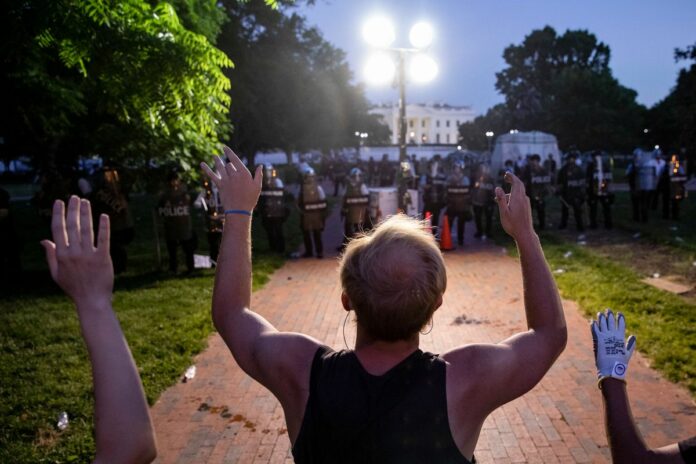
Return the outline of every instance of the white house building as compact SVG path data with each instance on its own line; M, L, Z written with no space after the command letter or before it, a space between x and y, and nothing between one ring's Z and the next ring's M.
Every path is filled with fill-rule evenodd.
M456 145L459 137L458 128L460 124L471 121L475 118L475 114L471 107L465 106L454 106L438 103L430 103L426 104L406 104L406 111L407 126L406 139L408 144L447 144ZM398 144L398 130L399 112L398 105L389 104L376 106L370 109L368 113L380 115L391 131L391 143Z

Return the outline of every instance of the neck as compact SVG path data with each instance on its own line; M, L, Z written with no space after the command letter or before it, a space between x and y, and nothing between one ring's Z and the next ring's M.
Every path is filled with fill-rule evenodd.
M355 350L356 355L363 366L370 374L377 375L383 374L403 360L419 348L419 334L415 333L410 339L391 342L376 339L369 335L358 323Z

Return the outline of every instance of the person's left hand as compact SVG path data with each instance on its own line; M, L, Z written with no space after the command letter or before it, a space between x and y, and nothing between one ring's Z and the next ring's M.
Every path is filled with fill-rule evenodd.
M224 206L225 210L242 210L252 212L258 200L262 186L263 166L258 166L253 177L247 168L230 148L224 146L224 152L229 162L225 164L219 156L215 157L214 164L217 172L213 171L206 163L201 163L201 167L214 184L218 187L220 197Z
M89 201L73 195L69 201L66 226L65 206L62 200L56 200L54 204L51 225L53 241L43 240L41 243L45 250L47 260L52 278L75 303L79 308L86 304L91 307L104 302L110 302L113 289L114 273L109 249L110 237L109 216L101 214L99 225L98 244L94 247L91 207Z

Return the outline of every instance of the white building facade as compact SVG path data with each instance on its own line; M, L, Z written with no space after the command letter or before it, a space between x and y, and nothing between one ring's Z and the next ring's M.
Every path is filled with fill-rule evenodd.
M458 128L460 124L472 121L475 117L474 111L469 106L454 106L438 103L430 103L426 104L406 104L406 113L407 126L406 135L407 144L432 144L457 145L459 138ZM370 108L369 113L379 115L389 127L391 132L391 143L398 144L399 132L399 112L398 105L381 105Z

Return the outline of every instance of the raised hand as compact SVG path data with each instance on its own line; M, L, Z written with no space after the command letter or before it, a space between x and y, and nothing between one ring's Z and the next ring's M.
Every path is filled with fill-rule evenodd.
M619 312L616 318L611 310L607 310L606 313L597 313L597 321L592 321L591 326L596 365L599 379L610 377L624 380L629 362L635 348L636 338L632 336L625 340L625 317Z
M75 303L80 308L88 304L110 302L113 289L114 273L109 249L110 235L109 217L104 214L100 216L98 242L95 248L90 201L72 196L69 201L66 221L64 202L58 200L54 203L51 226L53 241L46 240L42 241L52 278Z
M527 234L534 232L533 227L530 202L525 192L525 187L523 182L511 172L506 172L504 177L505 181L511 184L511 193L506 195L501 187L496 187L495 193L502 225L505 231L516 240Z
M233 151L225 145L224 152L229 162L225 163L218 155L214 160L215 171L205 163L201 163L201 167L206 174L218 188L221 200L226 210L240 210L250 212L255 206L258 200L262 185L262 165L258 166L253 177L250 172Z

